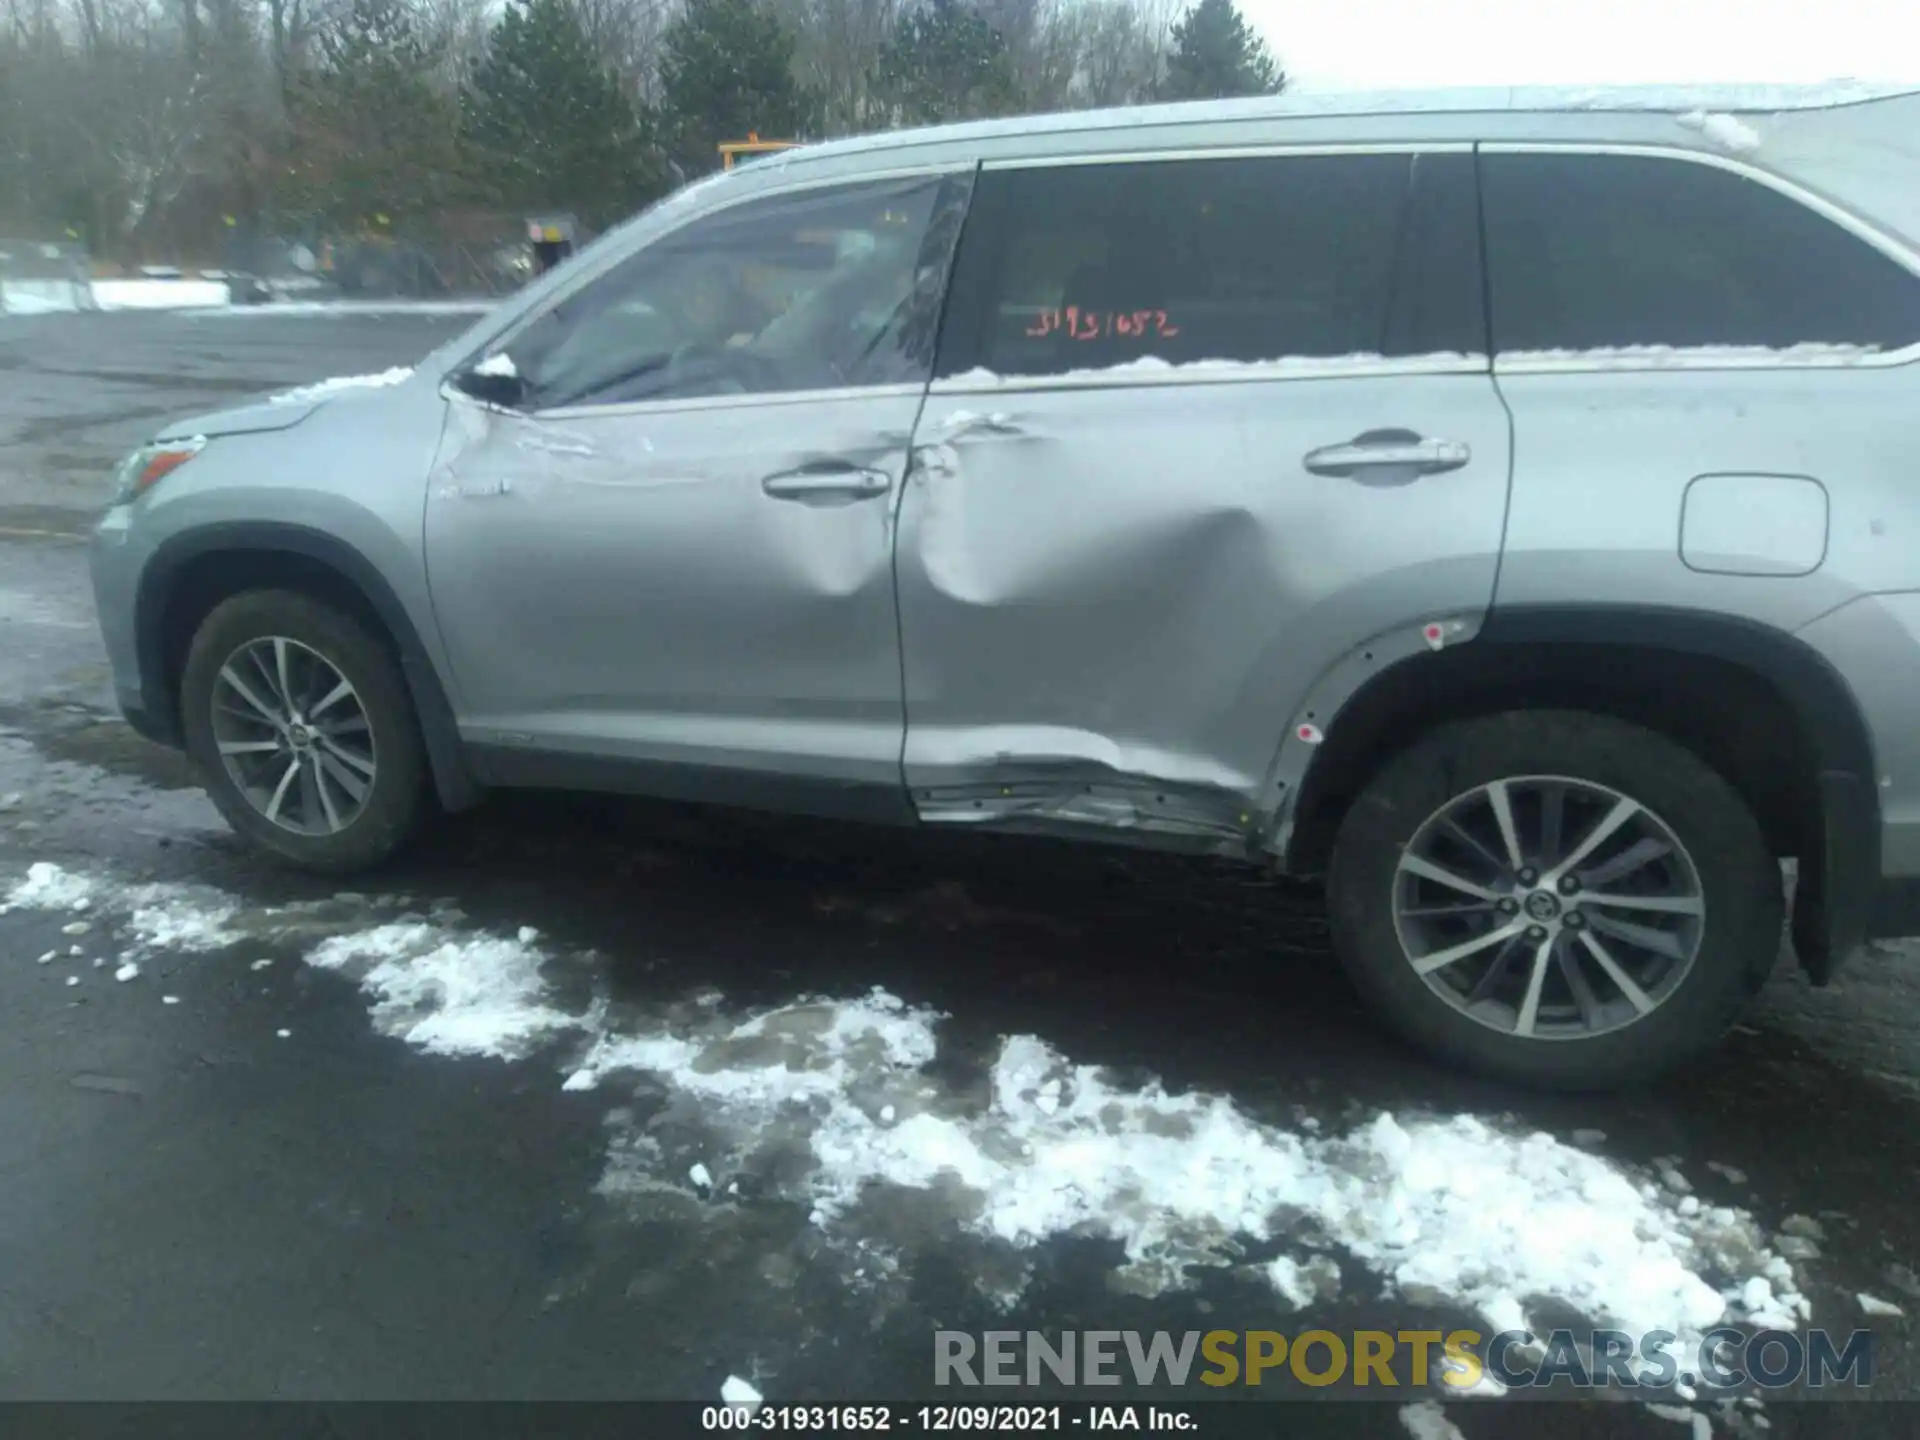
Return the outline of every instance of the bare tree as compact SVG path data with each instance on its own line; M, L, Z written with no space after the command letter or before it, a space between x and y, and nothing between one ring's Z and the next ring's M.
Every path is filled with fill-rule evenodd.
M650 104L657 99L658 59L661 37L677 8L672 0L573 0L573 6L586 32L608 65L623 79L633 99Z
M797 37L796 64L798 81L817 103L823 135L830 136L864 132L882 121L873 85L879 59L901 8L896 0L775 0L774 7Z
M345 0L0 0L0 223L27 233L81 233L99 250L121 259L213 253L236 231L273 224L271 205L300 161L288 100L320 63L318 36ZM1139 102L1152 96L1168 52L1170 26L1183 0L963 0L1003 43L1012 105L1030 111ZM776 14L796 39L793 76L810 101L814 135L856 134L890 123L875 82L900 18L924 0L757 0ZM658 110L661 37L685 0L570 0L596 52L619 74L631 100ZM432 59L436 87L449 97L467 87L484 55L503 0L403 0ZM433 172L436 137L420 136L416 169Z
M421 34L431 51L439 57L441 72L437 78L451 93L466 85L485 53L488 33L495 7L494 0L415 0Z

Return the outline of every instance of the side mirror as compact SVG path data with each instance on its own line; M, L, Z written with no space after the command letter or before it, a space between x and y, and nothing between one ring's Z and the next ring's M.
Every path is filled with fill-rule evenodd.
M517 372L505 367L496 367L492 361L483 361L480 365L461 372L453 382L462 392L483 403L505 408L518 408L526 400L529 388L526 382Z

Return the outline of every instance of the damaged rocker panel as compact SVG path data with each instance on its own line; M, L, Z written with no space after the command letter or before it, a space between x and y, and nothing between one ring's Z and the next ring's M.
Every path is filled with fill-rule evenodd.
M1102 772L1099 779L1088 778L1084 767L1075 766L1072 773L1053 778L916 789L911 796L921 821L932 824L973 825L996 831L1100 839L1111 842L1245 858L1253 854L1258 822L1239 795L1210 788L1174 785Z

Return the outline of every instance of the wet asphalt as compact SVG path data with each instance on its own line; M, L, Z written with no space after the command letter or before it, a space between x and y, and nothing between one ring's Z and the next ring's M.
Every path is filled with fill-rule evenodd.
M0 915L0 1399L715 1399L726 1375L754 1373L782 1401L928 1396L933 1328L1404 1328L1431 1313L1354 1283L1336 1300L1276 1321L1257 1289L1231 1274L1152 1301L1112 1292L1102 1244L1068 1239L1044 1247L1014 1316L996 1315L961 1268L930 1261L882 1305L809 1262L805 1217L777 1205L719 1226L672 1210L641 1215L594 1193L606 1158L606 1097L560 1092L547 1068L429 1057L374 1033L353 985L288 959L265 969L163 956L150 985L62 987L31 959L61 942L59 914ZM1704 1198L1748 1207L1772 1224L1795 1212L1821 1217L1829 1240L1804 1272L1817 1323L1851 1329L1862 1290L1919 1308L1920 945L1884 946L1826 992L1810 992L1786 957L1750 1018L1714 1056L1647 1092L1544 1100L1464 1080L1409 1054L1374 1030L1335 971L1312 894L1222 866L1020 840L888 832L588 797L524 794L441 826L377 884L394 893L453 898L481 926L536 926L556 942L596 953L616 994L645 999L712 985L745 1005L877 986L947 1012L959 1054L1008 1033L1036 1033L1074 1058L1231 1096L1250 1115L1340 1125L1375 1112L1468 1111L1568 1135L1603 1130L1602 1151L1634 1165L1676 1155ZM90 315L0 319L0 889L36 860L217 886L266 900L324 896L332 889L261 865L235 845L177 757L134 738L112 714L78 536L104 501L106 467L161 417L216 407L246 393L410 361L467 323L453 317ZM1909 1319L1877 1320L1877 1379L1867 1403L1767 1404L1774 1436L1920 1434ZM1687 1434L1633 1405L1451 1405L1465 1435ZM1393 1411L1288 1404L1265 1434L1405 1434Z

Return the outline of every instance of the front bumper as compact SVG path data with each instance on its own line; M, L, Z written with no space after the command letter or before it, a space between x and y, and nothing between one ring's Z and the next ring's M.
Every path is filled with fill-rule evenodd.
M116 700L130 728L149 741L177 748L182 744L175 708L155 663L144 663L137 632L137 607L139 586L147 555L130 530L131 511L125 506L109 509L95 528L89 546L89 567L101 637L109 664Z

